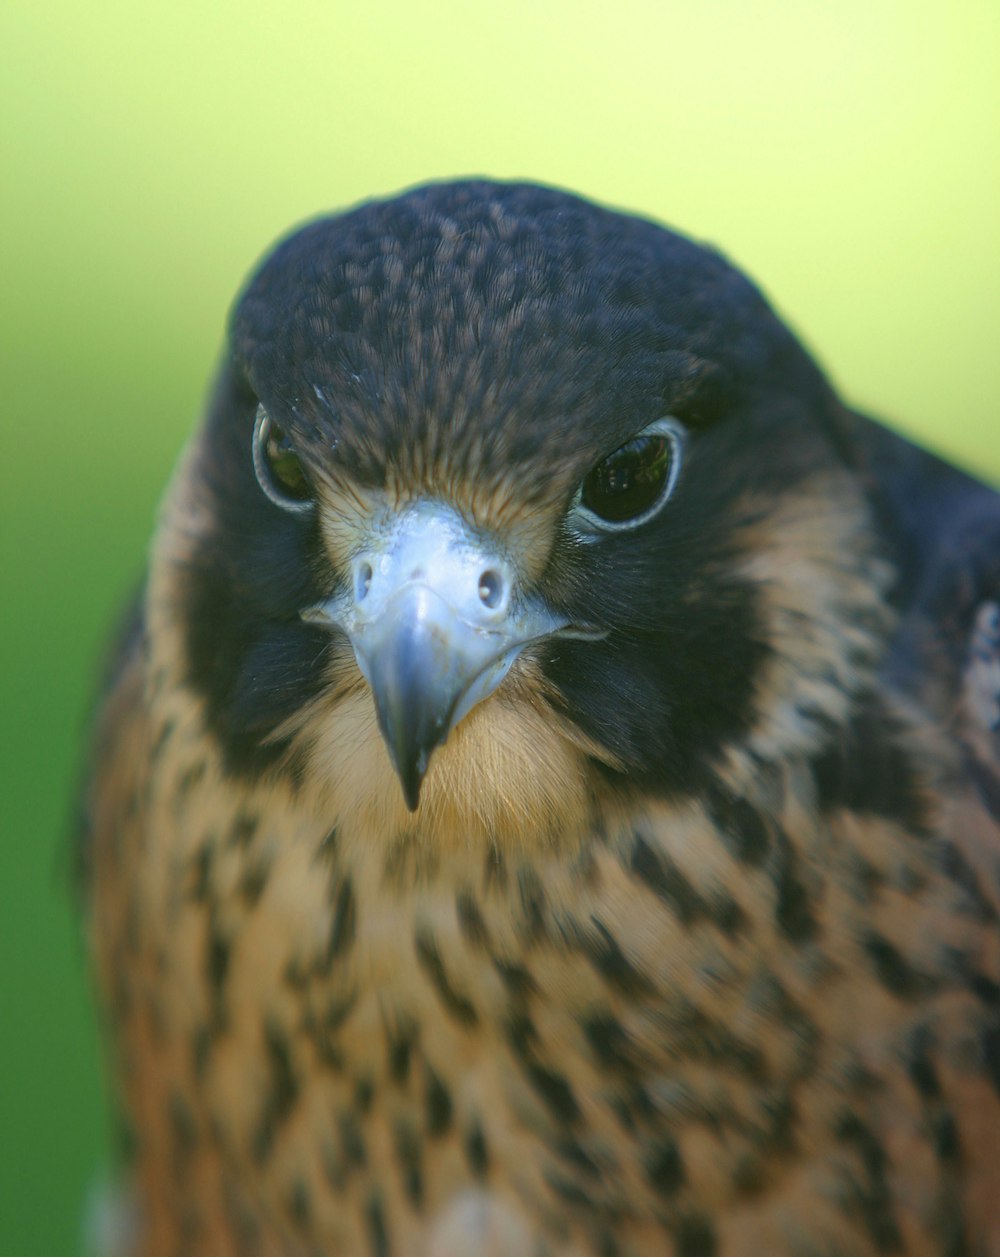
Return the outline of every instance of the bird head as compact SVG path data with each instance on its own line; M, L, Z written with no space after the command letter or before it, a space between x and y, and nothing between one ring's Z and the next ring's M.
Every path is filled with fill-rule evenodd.
M879 648L881 595L863 497L838 443L838 403L822 375L755 288L720 256L656 225L541 187L473 182L432 186L306 225L268 255L238 300L216 392L169 501L154 570L154 594L178 644L178 664L228 771L324 788L339 815L359 800L397 826L412 812L496 832L504 823L551 834L601 798L635 790L677 796L838 719Z

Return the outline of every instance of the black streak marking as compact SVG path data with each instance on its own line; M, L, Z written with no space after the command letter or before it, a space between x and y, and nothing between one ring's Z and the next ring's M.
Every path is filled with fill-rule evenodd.
M740 1157L732 1172L732 1180L734 1188L742 1195L752 1198L760 1193L767 1183L767 1159L754 1153L747 1153Z
M349 949L354 940L356 928L356 914L352 880L345 876L341 881L336 894L326 956L327 966Z
M632 1106L628 1100L620 1096L610 1096L608 1102L610 1107L617 1117L623 1128L630 1134L634 1134L636 1130L636 1116L632 1110Z
M887 1178L888 1159L882 1146L866 1125L856 1115L850 1114L841 1119L836 1132L839 1139L855 1148L861 1160L866 1182L854 1184L854 1204L878 1251L891 1252L902 1248L902 1239L892 1211L892 1197Z
M775 917L778 927L792 943L804 943L816 934L816 925L809 897L799 877L797 856L786 835L779 831L777 850L778 857L774 877L777 894Z
M564 1122L571 1123L579 1119L579 1108L572 1090L565 1077L534 1062L527 1062L526 1069L529 1079L537 1092L555 1116Z
M964 891L968 899L971 910L978 920L988 923L996 922L997 918L997 911L984 892L975 871L954 843L946 842L941 844L940 864L945 875Z
M171 738L175 728L175 723L174 719L168 719L160 727L150 748L149 757L149 764L152 769L160 757L167 743Z
M301 993L307 989L310 981L312 967L299 958L292 958L286 966L283 975L284 982L294 991Z
M764 861L770 846L770 834L766 823L756 809L744 799L732 797L724 791L716 788L708 793L708 807L710 816L736 858L751 867L757 867Z
M336 854L338 842L338 831L335 826L324 837L317 851L317 855L328 860L333 860Z
M248 865L240 881L239 891L247 907L252 908L257 904L267 884L270 871L270 866L268 862L261 860Z
M995 820L1000 821L1000 783L995 772L991 771L972 755L965 755L964 761L967 772L976 789L985 808Z
M537 989L537 985L530 973L525 967L515 962L498 957L493 957L493 962L496 969L512 997L517 998L525 998L531 994Z
M428 1134L433 1137L438 1137L446 1132L450 1127L452 1115L452 1103L450 1094L438 1076L427 1066L425 1072L425 1102Z
M261 1163L270 1153L278 1129L293 1111L299 1092L299 1086L292 1067L288 1044L282 1032L272 1025L265 1029L265 1042L269 1075L269 1086L258 1127L254 1137L253 1150L255 1159Z
M834 745L812 760L820 810L827 811L843 808L854 813L877 816L902 824L914 835L925 834L928 820L926 801L918 770L902 740L905 730L903 723L884 709L877 698L869 698L859 709L853 720Z
M718 1250L715 1232L708 1218L700 1214L691 1214L681 1220L675 1232L675 1257L715 1257Z
M199 848L193 860L192 881L190 894L193 901L198 903L206 901L210 884L214 855L213 843L209 841Z
M363 1167L367 1161L366 1151L359 1123L355 1114L349 1110L344 1110L339 1115L338 1123L341 1143L345 1159L351 1165L358 1167Z
M390 1251L389 1239L381 1199L378 1195L374 1194L370 1198L366 1209L372 1257L389 1257Z
M631 964L610 932L596 916L590 918L596 933L580 932L579 943L580 949L600 975L613 987L623 994L634 997L652 994L654 989L653 984Z
M311 1206L309 1190L306 1184L301 1178L296 1178L290 1193L287 1207L289 1215L294 1225L300 1229L306 1228L310 1220Z
M797 1115L795 1103L791 1095L781 1091L763 1106L769 1123L764 1129L761 1145L772 1152L789 1153L795 1149L794 1137Z
M204 1076L211 1050L212 1042L212 1034L207 1026L202 1025L197 1028L192 1039L192 1064L196 1079L201 1080Z
M342 1073L345 1067L345 1059L343 1051L336 1038L336 1023L330 1028L309 1009L303 1017L302 1027L310 1036L315 1046L319 1062L336 1073Z
M612 1070L632 1078L637 1073L630 1040L624 1029L614 1016L609 1013L594 1014L581 1024L595 1058L602 1067Z
M356 1004L357 998L357 992L353 990L340 998L332 999L328 1005L322 1023L325 1032L331 1034L336 1032L344 1023Z
M424 1186L421 1147L418 1135L410 1123L402 1121L396 1123L394 1134L396 1155L400 1167L405 1193L415 1209L421 1209L424 1197Z
M517 884L523 917L520 927L529 941L536 941L546 934L546 897L539 876L531 867L523 866L517 870Z
M736 1037L726 1026L708 1017L700 1010L686 1001L678 1001L671 1022L671 1038L674 1049L685 1059L693 1058L716 1062L760 1083L767 1079L768 1071L766 1058L759 1048Z
M974 994L985 1004L991 1007L995 1007L1000 1004L1000 985L983 974L974 973L969 976L969 985Z
M485 1137L480 1124L476 1121L465 1134L464 1149L467 1162L474 1176L481 1179L486 1175L489 1165L489 1155Z
M640 836L636 835L633 843L630 866L632 873L638 877L664 902L669 906L682 925L688 926L705 914L705 904L688 880L672 860L663 853L657 852Z
M228 845L245 849L251 842L257 831L259 821L258 817L240 813L235 819L230 830L227 841Z
M469 999L463 994L455 990L447 974L435 941L430 934L421 932L415 937L415 946L417 958L424 972L434 987L445 1009L464 1026L471 1026L478 1023L478 1014Z
M506 888L508 880L508 872L505 860L500 852L490 848L485 857L483 882L484 888L488 893L492 888Z
M1000 1021L995 1021L983 1030L981 1038L983 1062L987 1075L996 1092L1000 1095Z
M362 1077L357 1080L355 1086L355 1102L361 1114L366 1114L370 1109L374 1099L375 1089L373 1081L370 1077Z
M598 1247L597 1249L598 1257L619 1257L620 1251L616 1240L612 1232L606 1230L599 1233L597 1241Z
M471 894L467 892L460 892L456 897L456 909L460 928L463 935L470 944L478 948L487 948L489 944L489 937L486 925L479 908Z
M570 1123L579 1118L579 1109L571 1087L564 1077L540 1064L535 1053L537 1033L531 1020L526 1014L514 1013L508 1020L506 1027L507 1039L533 1087L555 1116L563 1122Z
M602 1170L577 1139L571 1136L561 1138L552 1146L555 1153L560 1159L572 1165L589 1176L599 1178Z
M546 1181L555 1193L563 1200L576 1209L592 1210L595 1206L595 1201L591 1194L576 1182L547 1170L544 1175Z
M669 1137L663 1137L648 1150L644 1157L644 1167L647 1179L658 1194L666 1198L673 1197L684 1182L684 1169L679 1149L675 1141Z
M417 1037L417 1027L410 1021L402 1020L395 1025L386 1024L389 1071L394 1081L401 1084L405 1082L409 1074L412 1051Z
M925 1099L938 1099L941 1095L941 1088L937 1073L930 1058L930 1050L932 1043L930 1032L926 1028L922 1028L914 1037L908 1070L911 1079L919 1095Z
M221 933L216 922L210 924L206 953L205 971L215 1010L214 1019L219 1022L222 1016L222 1004L231 955L230 943Z
M198 785L204 777L206 770L205 762L197 762L186 769L179 779L174 793L176 801L181 801L185 799L188 793Z
M953 1117L950 1113L945 1112L939 1115L934 1121L932 1125L935 1153L941 1161L953 1161L959 1156L961 1150L957 1126Z
M534 1046L537 1041L537 1033L533 1023L528 1015L519 1012L511 1015L507 1023L506 1030L508 1040L518 1057L524 1061L533 1059L534 1051Z
M727 895L721 893L714 896L709 908L713 920L724 933L731 937L735 937L745 933L747 926L747 917L743 910L736 901Z
M877 933L871 931L864 940L864 948L873 964L877 978L888 991L902 999L913 1000L926 993L931 984L930 979L913 968L893 944Z

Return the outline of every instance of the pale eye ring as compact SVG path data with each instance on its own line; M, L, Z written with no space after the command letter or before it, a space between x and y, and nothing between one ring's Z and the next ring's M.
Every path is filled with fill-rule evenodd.
M585 477L573 501L569 521L576 532L591 540L602 534L635 529L654 518L673 494L681 470L687 433L683 424L673 416L666 416L655 421L604 458Z
M257 408L252 439L252 453L254 470L260 488L273 503L289 512L304 513L313 508L313 490L298 455L286 433L271 417L262 403Z

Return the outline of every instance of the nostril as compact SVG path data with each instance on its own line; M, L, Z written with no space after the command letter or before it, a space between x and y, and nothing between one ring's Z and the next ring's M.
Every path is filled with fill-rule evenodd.
M355 578L355 598L356 602L360 602L364 600L369 591L373 576L373 570L371 564L365 561L357 566Z
M478 592L481 601L488 609L494 609L500 604L503 594L503 584L499 573L492 569L486 569L481 574L479 579Z

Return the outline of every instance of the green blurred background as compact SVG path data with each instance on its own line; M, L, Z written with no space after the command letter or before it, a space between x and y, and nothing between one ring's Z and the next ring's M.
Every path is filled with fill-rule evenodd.
M845 394L988 477L999 479L1000 6L994 0L786 2L589 0L405 3L87 0L20 0L0 17L3 449L13 457L1 479L4 835L0 847L0 1090L0 1254L78 1254L85 1197L109 1166L96 1033L68 887L64 843L91 679L109 617L141 566L158 495L205 392L227 307L247 268L275 236L301 218L429 178L472 173L542 179L660 218L722 247L757 278L824 361Z

